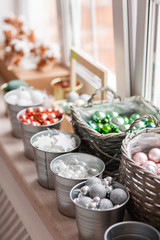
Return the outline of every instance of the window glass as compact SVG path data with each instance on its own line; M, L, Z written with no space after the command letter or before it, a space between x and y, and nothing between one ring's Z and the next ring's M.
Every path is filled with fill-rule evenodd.
M114 52L113 26L112 5L112 1L110 0L95 0L91 1L87 0L81 0L81 42L80 42L82 50L86 51L88 53L101 63L108 68L113 71L115 71Z

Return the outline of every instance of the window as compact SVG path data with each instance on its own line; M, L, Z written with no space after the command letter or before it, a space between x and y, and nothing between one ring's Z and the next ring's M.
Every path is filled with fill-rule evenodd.
M160 98L159 94L160 82L160 70L159 72L160 66L160 6L160 2L151 0L152 1L141 1L141 3L138 3L138 7L137 30L137 42L140 44L137 44L136 55L135 81L134 88L134 94L138 94L144 96L147 100L151 101L158 106L160 106Z

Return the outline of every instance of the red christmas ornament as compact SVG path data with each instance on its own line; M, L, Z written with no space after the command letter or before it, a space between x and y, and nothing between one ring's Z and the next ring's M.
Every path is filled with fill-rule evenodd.
M42 107L38 107L35 109L35 113L38 114L43 113L44 112L44 108Z
M48 113L48 119L51 120L56 118L56 115L53 111L52 113Z
M26 116L27 115L24 114L20 115L19 119L21 122L25 122L26 120Z
M57 117L60 118L61 118L64 113L63 109L59 108L55 108L54 111Z
M47 120L43 122L43 125L51 125L51 122L48 120Z
M26 115L29 116L33 115L34 113L34 109L32 108L27 108L26 111Z

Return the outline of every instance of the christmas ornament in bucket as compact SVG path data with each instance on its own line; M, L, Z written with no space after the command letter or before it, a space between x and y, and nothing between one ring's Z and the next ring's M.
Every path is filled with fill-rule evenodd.
M60 124L61 122L64 118L63 110L59 108L48 108L40 107L37 107L33 108L29 108L21 110L17 115L17 118L20 124L21 128L21 132L22 138L24 145L25 155L29 158L33 160L34 160L34 155L33 148L30 142L30 138L35 134L41 131L46 130L49 128L53 128L58 129L60 128Z
M35 107L43 104L47 98L47 96L45 92L40 90L31 88L29 87L22 86L14 90L12 90L8 92L4 95L4 101L6 102L8 110L9 116L11 123L13 136L18 137L16 138L21 138L21 133L19 121L17 120L17 116L18 112L22 110L27 107Z
M45 131L42 131L32 136L30 141L32 146L33 146L34 155L34 159L35 159L38 176L38 181L40 185L46 188L50 189L54 189L54 183L53 174L50 168L50 164L53 159L63 154L69 153L77 150L81 142L78 136L69 132L64 131L55 129L49 129Z
M70 191L72 187L81 182L87 179L92 176L97 176L101 178L104 170L105 166L102 160L90 154L89 154L77 152L73 153L68 153L57 157L51 162L50 167L54 175L55 187L57 198L58 208L60 212L67 216L71 217L75 217L75 210L74 205L71 200L70 197Z
M128 201L130 197L129 193L125 187L117 182L112 181L112 177L107 177L101 180L95 177L93 177L84 182L80 183L73 187L70 193L70 197L75 206L77 226L78 227L79 237L80 240L91 240L104 239L104 234L107 228L114 224L123 220L125 208Z

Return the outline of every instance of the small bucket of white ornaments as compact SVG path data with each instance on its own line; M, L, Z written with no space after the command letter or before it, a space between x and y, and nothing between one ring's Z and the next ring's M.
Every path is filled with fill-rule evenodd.
M139 131L134 132L126 135L125 139L123 140L121 149L122 151L122 156L120 168L120 182L127 188L130 193L131 197L130 201L127 207L129 213L133 219L145 222L160 230L160 167L160 127L152 129L146 129Z
M77 152L73 152L75 153L70 153L64 154L55 158L51 163L50 166L52 173L53 171L54 178L54 182L56 193L58 208L61 213L69 217L75 217L75 210L74 205L70 198L70 190L77 184L91 177L96 176L100 178L102 178L102 174L105 168L105 165L103 161L99 158L90 154L83 153Z
M47 94L43 91L38 89L35 89L31 87L20 86L20 87L14 90L12 90L8 92L4 95L4 100L7 105L8 111L12 129L12 133L14 137L21 138L21 131L19 122L17 119L17 113L23 109L27 107L35 106L39 106L44 104L47 98Z
M109 175L107 178L101 179L94 177L90 178L86 181L76 185L72 189L70 193L70 197L75 206L76 215L76 219L79 235L79 240L104 240L104 234L107 228L114 224L123 220L125 210L127 202L129 201L130 195L126 188L122 185L117 182L112 181L112 179Z
M80 138L76 135L72 133L60 130L54 129L49 129L48 127L48 130L42 131L35 134L31 137L30 142L33 148L34 154L34 160L35 160L38 177L38 181L40 185L46 188L50 189L54 189L54 183L53 174L50 168L50 164L53 159L59 156L70 152L77 151L79 146L81 142Z

